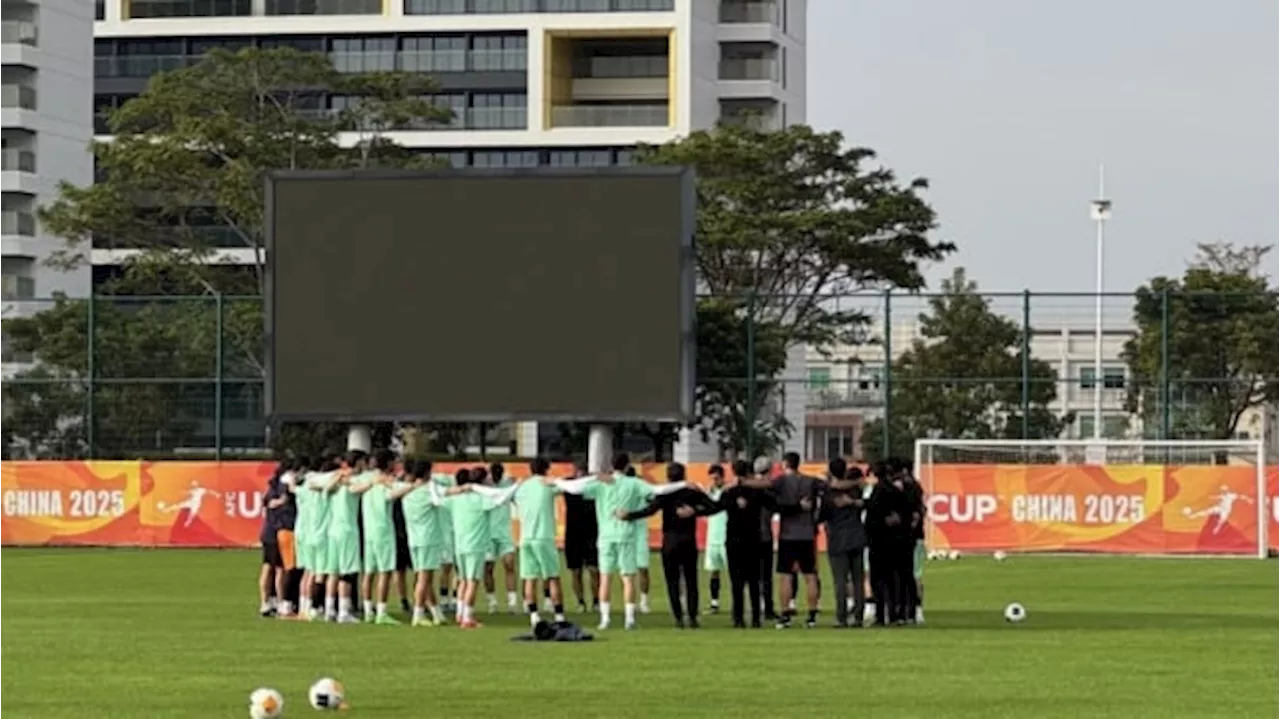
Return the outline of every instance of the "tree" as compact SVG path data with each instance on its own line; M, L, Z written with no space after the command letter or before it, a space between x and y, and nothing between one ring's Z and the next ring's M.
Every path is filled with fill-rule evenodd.
M1122 353L1131 373L1127 403L1131 411L1141 412L1148 434L1162 435L1167 412L1169 438L1234 439L1241 418L1247 410L1277 401L1277 366L1280 361L1276 340L1278 317L1276 290L1270 287L1262 265L1270 247L1237 247L1229 243L1199 244L1197 256L1181 278L1156 277L1136 291L1133 316L1137 331Z
M98 181L87 188L62 183L57 200L40 212L44 229L68 242L50 261L64 270L85 264L94 246L121 246L141 249L118 280L94 291L136 298L94 302L93 417L88 422L88 303L63 299L31 318L4 320L14 350L34 352L39 365L5 382L6 425L12 417L24 436L12 438L31 452L57 452L71 457L88 450L87 426L94 425L94 456L134 456L174 447L207 446L220 325L224 390L243 393L243 402L259 404L264 377L261 293L263 274L263 191L266 174L274 170L423 165L423 160L385 137L391 131L448 122L451 112L433 105L427 95L435 86L429 77L404 73L338 74L325 56L283 49L213 50L197 65L154 76L143 94L116 110L109 119L113 141L93 144ZM272 439L311 453L345 445L345 428L319 424L284 428ZM248 276L207 261L229 238L254 251L255 261ZM328 94L345 100L343 107L323 110L319 102Z
M1058 437L1074 417L1059 417L1047 407L1057 395L1056 375L1049 363L1031 358L1027 364L1029 397L1023 406L1023 353L1026 328L991 311L989 300L978 293L976 283L968 280L962 267L942 284L941 293L929 299L929 312L919 316L921 338L892 363L890 377L889 454L912 457L915 439L933 436L972 439L1041 439ZM861 440L864 456L872 460L884 457L885 420L879 418L865 426Z
M870 319L861 312L837 308L827 301L831 296L885 288L919 289L925 286L920 263L940 260L955 248L949 243L929 239L936 215L920 195L928 185L922 178L901 184L891 170L874 165L875 153L867 148L844 148L840 132L820 133L802 124L767 133L743 126L725 125L662 145L639 148L638 161L649 164L693 166L697 174L696 262L701 292L708 297L734 301L738 327L731 343L741 343L745 323L754 323L762 336L775 334L783 350L803 342L825 347L838 341L853 342ZM739 416L742 398L722 383L716 390L699 389L701 425L726 449L742 442L748 419ZM785 362L773 363L757 355L762 398ZM699 376L747 378L745 356L714 369L735 373ZM765 424L759 437L790 430L758 416L750 421ZM699 355L732 351L726 345L708 346L699 344ZM722 308L705 317L698 318L724 324L728 319Z

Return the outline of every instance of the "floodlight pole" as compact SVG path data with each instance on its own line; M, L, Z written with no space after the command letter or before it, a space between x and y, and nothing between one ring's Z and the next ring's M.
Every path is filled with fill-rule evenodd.
M1091 202L1091 215L1096 224L1096 269L1094 348L1093 439L1098 440L1102 439L1102 415L1103 381L1102 361L1103 357L1103 310L1105 225L1111 214L1111 201L1106 199L1104 181L1104 166L1100 164L1098 198Z
M349 451L359 450L367 453L371 451L372 447L370 426L366 424L351 424L348 429L348 436L347 447Z
M610 470L613 450L613 429L611 425L601 424L592 424L589 429L587 467L588 472L606 472Z

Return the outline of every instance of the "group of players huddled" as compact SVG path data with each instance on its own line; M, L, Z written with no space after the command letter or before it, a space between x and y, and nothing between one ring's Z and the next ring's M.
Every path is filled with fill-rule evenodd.
M614 456L612 466L593 473L577 464L572 477L552 477L547 459L532 460L529 477L517 482L505 476L503 464L466 467L453 474L436 473L428 460L402 459L385 449L371 455L356 450L315 461L304 458L282 461L266 487L260 596L262 616L346 623L401 624L386 608L393 584L414 626L435 627L451 620L464 629L477 628L476 600L483 583L490 613L498 611L496 568L504 569L508 612L518 611L517 572L522 584L524 608L534 625L541 621L538 599L557 621L565 622L555 498L565 501L563 551L581 613L590 600L603 630L610 626L613 577L621 579L625 628L635 628L637 611L648 614L650 548L646 517L662 512L662 565L676 627L699 628L698 517L708 517L702 566L710 573L711 611L718 612L722 573L729 576L734 627L761 627L763 618L784 629L794 622L799 582L805 581L808 627L816 626L821 589L817 569L817 537L825 526L828 559L835 585L836 627L921 623L924 496L906 461L875 462L865 473L837 458L823 478L801 475L799 455L787 453L780 475L769 458L733 462L729 479L721 465L712 465L708 487L686 481L684 465L669 463L665 485L639 479L626 453ZM779 579L779 611L775 610L772 585L775 569ZM519 545L513 540L512 515L519 523Z

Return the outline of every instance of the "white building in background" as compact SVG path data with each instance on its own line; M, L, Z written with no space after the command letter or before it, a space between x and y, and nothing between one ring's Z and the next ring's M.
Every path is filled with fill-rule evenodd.
M0 56L3 85L0 108L3 142L0 188L3 205L2 225L3 317L26 316L39 308L31 300L61 292L71 296L87 296L90 286L89 268L65 273L42 264L60 245L60 240L45 233L37 219L37 209L56 197L58 183L65 180L82 186L92 182L93 162L88 146L92 137L92 41L93 21L89 4L83 0L5 0L0 15ZM3 351L3 371L6 376L29 363L32 358L15 354L5 341Z
M94 103L103 112L139 94L154 73L191 64L213 47L286 46L329 54L338 68L358 72L395 69L428 73L439 82L438 103L452 110L456 118L450 127L392 134L402 144L462 167L603 166L628 164L636 144L665 142L723 121L748 122L770 129L805 121L806 116L806 0L96 0ZM235 245L235 234L210 225L209 237L226 242L219 259L233 263L252 262L252 249ZM106 245L93 249L96 276L106 276L132 249ZM804 398L794 396L786 403L798 446L804 435ZM677 448L677 456L689 460L714 458L715 450L691 439ZM514 433L520 454L535 451L539 432L530 422ZM797 348L788 374L803 389L803 348ZM345 97L316 95L316 110L341 107ZM99 118L97 132L107 132Z

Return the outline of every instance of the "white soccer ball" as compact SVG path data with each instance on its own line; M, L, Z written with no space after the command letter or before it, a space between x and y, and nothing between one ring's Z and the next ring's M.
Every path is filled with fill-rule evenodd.
M946 557L950 560L956 560L960 559L961 555L958 550L951 550Z
M275 719L282 715L284 703L282 695L276 690L264 687L254 690L251 694L249 701L249 715L251 719Z
M312 707L317 710L337 710L345 707L345 690L341 682L328 677L317 680L310 688L308 694L308 698Z
M1004 619L1010 623L1019 623L1025 620L1027 615L1026 609L1020 603L1014 602L1007 605L1004 611Z
M993 553L993 558L997 561L1004 561L1008 556L1006 552L1002 551L997 551Z

